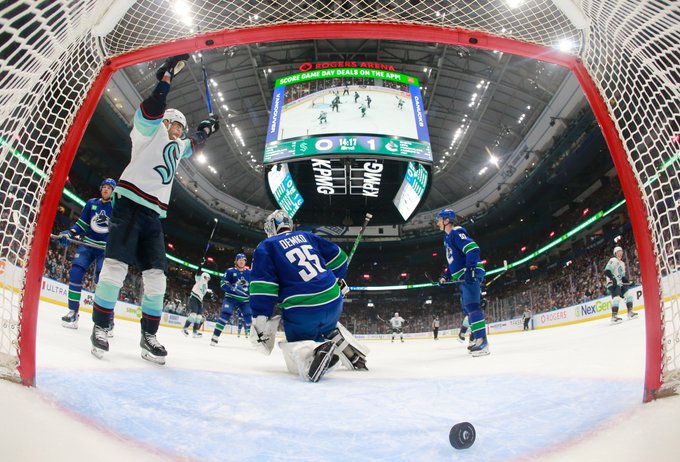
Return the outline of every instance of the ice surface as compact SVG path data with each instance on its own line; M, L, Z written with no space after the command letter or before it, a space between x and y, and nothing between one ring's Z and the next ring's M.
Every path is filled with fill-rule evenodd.
M314 385L288 373L278 346L269 358L256 353L246 339L223 335L217 348L210 347L208 332L201 339L185 338L178 329L161 328L158 337L170 352L164 367L140 359L138 323L118 321L110 352L100 361L89 354L90 315L83 313L78 331L63 329L59 319L66 309L41 302L38 332L37 390L0 381L3 430L0 434L10 460L83 460L90 455L100 460L298 461L466 460L483 461L532 460L637 460L652 457L655 462L679 460L680 399L673 397L645 405L641 404L644 367L644 318L610 327L608 319L573 326L490 337L492 355L473 359L455 339L369 342L368 373L336 369ZM477 441L470 449L457 451L448 444L448 433L453 423L469 420L477 429Z

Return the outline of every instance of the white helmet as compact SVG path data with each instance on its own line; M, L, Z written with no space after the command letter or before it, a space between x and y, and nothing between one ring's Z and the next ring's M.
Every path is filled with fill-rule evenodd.
M201 275L202 278L207 281L210 281L211 277L209 273L205 272L204 271Z
M397 312L395 312L394 315L394 317L399 317L399 313Z
M165 110L163 117L163 120L167 120L171 125L174 121L182 125L183 130L186 129L186 119L182 112L176 109L170 108Z
M292 231L293 227L292 221L289 215L283 210L277 209L267 217L264 223L264 230L268 237L276 236L276 235L281 233L283 230Z
M613 250L613 255L616 256L617 252L621 251L622 253L623 251L622 247L618 246L616 246Z

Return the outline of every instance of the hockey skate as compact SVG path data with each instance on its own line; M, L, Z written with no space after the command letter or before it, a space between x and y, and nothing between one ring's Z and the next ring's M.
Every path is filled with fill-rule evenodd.
M317 382L321 379L328 369L333 359L336 346L334 342L330 341L327 341L315 348L312 361L307 371L306 376L307 379L312 382Z
M615 315L613 315L611 319L611 324L618 324L622 322L623 320L623 319Z
M490 353L489 347L488 343L485 338L480 338L475 340L475 341L469 349L471 355L474 357L489 355Z
M216 346L218 345L219 337L215 336L214 335L211 339L211 341L210 345L212 346Z
M160 365L164 365L167 352L163 345L160 344L157 339L155 334L151 334L147 332L142 331L140 342L140 347L142 348L141 357L146 360Z
M457 340L461 343L464 343L466 339L465 335L463 333L459 332L457 336Z
M631 320L636 318L640 315L639 314L633 311L629 311L631 312L628 312L628 319Z
M199 331L193 331L192 336L192 338L201 338L203 334Z
M187 337L189 336L189 332L187 328L183 328L182 331L183 335Z
M109 345L108 343L106 329L102 328L95 324L90 338L92 345L91 353L99 359L102 359L104 353L109 351Z
M79 313L71 309L66 315L61 318L63 327L73 329L77 329L78 325Z

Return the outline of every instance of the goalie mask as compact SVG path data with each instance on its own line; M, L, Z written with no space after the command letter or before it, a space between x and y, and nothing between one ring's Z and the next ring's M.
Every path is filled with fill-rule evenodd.
M285 231L293 231L293 226L292 221L289 215L283 210L279 209L270 214L265 221L264 226L264 230L268 237L275 236Z

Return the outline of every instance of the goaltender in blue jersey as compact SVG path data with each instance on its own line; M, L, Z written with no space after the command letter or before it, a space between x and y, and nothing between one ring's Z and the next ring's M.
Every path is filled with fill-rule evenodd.
M365 351L338 322L342 309L342 296L349 290L343 279L347 271L348 259L346 253L337 245L310 232L294 231L291 219L284 210L276 210L266 219L264 227L268 237L258 245L254 253L250 289L250 304L254 318L252 342L267 355L272 351L279 316L273 317L277 304L281 309L286 342L280 342L289 371L300 374L303 379L317 382L327 370L340 360L351 369L365 369Z

